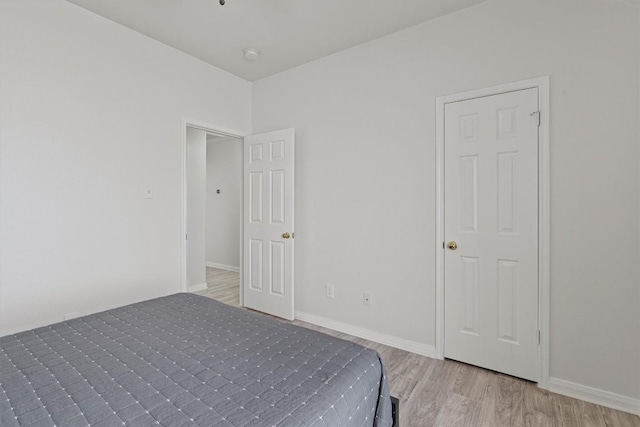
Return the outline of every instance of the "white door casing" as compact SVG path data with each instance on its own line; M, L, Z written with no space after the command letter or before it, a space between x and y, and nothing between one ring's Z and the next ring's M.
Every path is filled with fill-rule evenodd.
M446 248L444 254L444 356L450 358L534 381L538 380L538 128L539 119L538 88L522 90L445 104L444 109L444 240L457 242L457 250Z
M290 320L294 318L294 161L294 129L286 129L269 133L247 136L244 140L244 193L243 282L244 306L250 308Z
M182 132L181 145L181 223L180 231L181 278L179 291L184 292L193 292L197 291L198 287L192 288L188 286L189 281L187 277L188 275L189 265L187 244L188 226L189 219L188 208L188 182L189 178L187 144L187 130L191 128L222 136L226 136L236 138L240 141L245 137L245 133L238 130L232 129L190 118L182 118L181 128ZM240 244L239 252L240 258L240 281L242 284L243 276L242 244ZM240 304L242 307L244 301L242 288L239 295ZM239 235L243 236L243 222L241 217Z

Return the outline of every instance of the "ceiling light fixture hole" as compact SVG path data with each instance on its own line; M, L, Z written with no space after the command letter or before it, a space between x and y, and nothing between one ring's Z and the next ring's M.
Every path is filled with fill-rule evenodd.
M258 59L258 58L261 54L259 50L252 48L243 49L244 57L247 61L254 61Z

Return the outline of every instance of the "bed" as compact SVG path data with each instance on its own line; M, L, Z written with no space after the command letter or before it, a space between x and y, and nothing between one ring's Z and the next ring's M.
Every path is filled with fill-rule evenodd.
M331 426L364 426L387 427L392 425L392 409L384 367L377 353L354 343L224 304L202 296L182 293L135 304L0 338L0 426L152 426Z

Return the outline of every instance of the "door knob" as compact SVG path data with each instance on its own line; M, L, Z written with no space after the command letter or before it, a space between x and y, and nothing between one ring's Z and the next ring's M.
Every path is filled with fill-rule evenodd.
M282 234L282 237L285 239L289 239L291 236L292 235L288 232L286 232Z
M456 250L457 248L457 243L454 241L452 241L447 244L447 245L450 250Z

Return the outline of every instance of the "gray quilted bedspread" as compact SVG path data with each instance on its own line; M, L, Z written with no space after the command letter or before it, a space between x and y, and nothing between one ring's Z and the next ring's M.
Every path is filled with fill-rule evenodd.
M383 366L376 352L353 343L223 304L205 297L189 294L176 294L0 338L0 422L1 426L208 426L391 426L391 405Z

